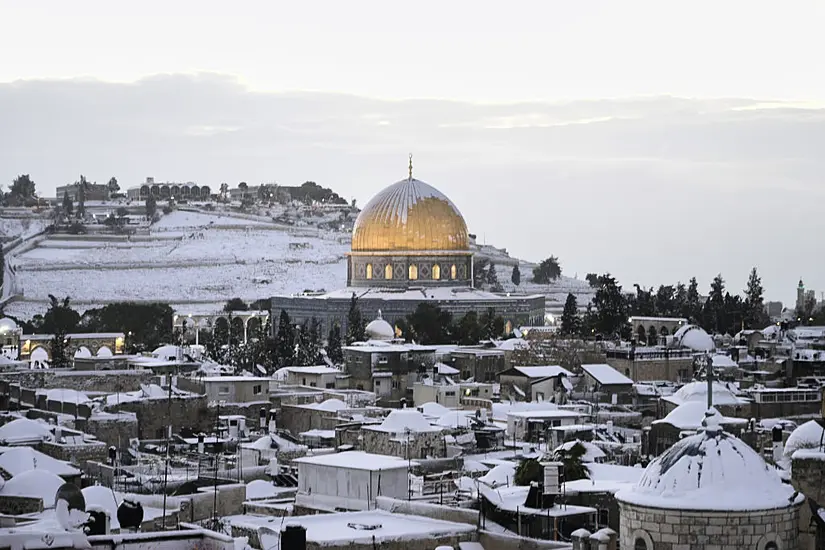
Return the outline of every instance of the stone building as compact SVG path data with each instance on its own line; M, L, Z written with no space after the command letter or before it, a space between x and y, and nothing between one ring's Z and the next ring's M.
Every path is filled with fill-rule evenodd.
M492 383L497 381L497 376L506 369L505 351L500 349L480 348L460 347L451 352L453 366L460 371L460 377L465 380L471 378L477 382L483 382Z
M508 395L515 400L538 401L549 401L559 387L560 376L572 376L571 372L558 365L547 365L543 366L516 366L499 373L499 381L502 395Z
M638 484L615 494L620 508L620 547L638 550L675 550L685 548L700 550L738 550L748 548L760 550L789 550L798 548L799 514L804 497L782 481L774 468L766 464L762 457L741 440L723 431L718 412L712 408L707 411L702 432L682 439L649 464Z
M693 377L694 367L694 351L666 348L653 348L635 349L629 348L627 349L606 350L606 362L618 371L636 382L651 381L662 381L681 382L688 381Z
M364 317L375 318L380 310L392 325L412 314L421 303L436 306L459 318L470 312L482 313L491 309L504 319L507 327L544 324L545 296L487 292L473 287L473 259L466 222L456 206L443 194L428 184L413 178L411 168L409 177L390 186L377 194L363 209L354 225L351 251L348 256L347 288L331 292L306 293L298 296L276 296L272 298L273 316L285 309L295 322L309 321L313 317L320 320L324 332L337 322L346 332L351 301L355 298Z
M349 444L368 453L396 456L407 459L442 458L446 456L446 446L442 428L429 423L420 411L413 409L398 409L392 411L380 424L361 425L357 430L339 430L342 444Z

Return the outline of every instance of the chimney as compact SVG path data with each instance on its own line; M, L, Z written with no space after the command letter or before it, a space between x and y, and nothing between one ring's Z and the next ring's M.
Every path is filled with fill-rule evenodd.
M589 540L591 533L587 529L581 528L571 533L572 550L589 550Z
M781 426L777 425L772 428L772 443L773 459L774 463L778 463L782 458L784 453L783 432Z
M205 452L205 437L203 433L198 434L198 441L197 445L198 453L202 456Z
M259 414L259 428L263 431L266 429L267 425L267 411L265 408L261 408Z

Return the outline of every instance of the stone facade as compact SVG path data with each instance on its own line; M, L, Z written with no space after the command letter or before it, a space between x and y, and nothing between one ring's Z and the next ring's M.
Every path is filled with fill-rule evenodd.
M422 291L420 300L373 297L368 293L357 298L363 319L376 319L380 310L384 319L393 324L413 313L420 303L428 303L452 314L454 319L459 319L471 311L481 314L491 309L513 326L544 324L545 300L544 295L516 296L497 295L487 298L475 298L463 297L459 294L456 299L442 299L428 298ZM347 329L347 318L352 296L334 296L276 296L272 298L272 315L279 315L281 310L285 310L294 323L310 322L313 317L321 323L321 330L324 335L335 324L340 325L343 334ZM460 291L469 289L456 289Z
M809 458L799 459L792 459L792 484L796 489L821 505L825 502L825 459ZM816 529L811 520L811 511L809 506L804 506L800 512L799 519L800 542L799 546L800 550L815 550Z
M416 286L472 286L472 256L468 252L448 254L435 253L418 254L374 254L354 253L348 256L348 286L367 287L378 285L389 288ZM391 277L385 277L389 273Z
M154 375L151 371L137 370L107 371L65 371L43 370L29 370L25 371L4 372L0 384L0 394L14 394L14 388L20 388L47 389L71 389L79 391L90 391L110 393L135 391L140 389L140 385L149 383Z
M13 496L4 495L0 497L0 514L15 516L26 514L34 514L41 513L44 509L43 499L39 497Z
M441 458L446 456L446 446L444 440L444 434L440 431L417 433L411 433L409 440L409 452L405 434L398 434L365 428L360 431L363 438L360 447L364 452L415 459L430 457Z
M118 414L94 415L87 419L84 426L82 428L84 432L94 436L99 440L110 446L115 446L121 449L128 448L130 439L139 437L138 420L136 415L131 413L120 413Z
M741 512L725 512L659 509L644 507L619 501L620 517L620 547L630 549L641 548L636 543L639 538L645 542L647 550L741 550L746 549L765 550L768 543L773 542L778 550L797 550L798 545L799 511L801 504L779 509Z
M454 362L453 366L461 372L461 378L466 380L472 377L476 382L495 382L497 379L497 375L506 369L505 352L501 350L477 349L457 349L452 352L451 356Z
M61 444L50 442L42 442L37 445L36 449L43 453L56 459L70 462L74 464L83 464L88 461L106 461L108 454L108 446L102 442L88 442L74 445L70 444Z
M693 358L689 356L667 356L663 353L659 356L644 357L638 356L635 360L630 357L621 356L617 353L608 353L605 362L621 373L630 378L635 382L652 381L662 381L685 382L690 380L693 375ZM679 352L672 352L674 355Z

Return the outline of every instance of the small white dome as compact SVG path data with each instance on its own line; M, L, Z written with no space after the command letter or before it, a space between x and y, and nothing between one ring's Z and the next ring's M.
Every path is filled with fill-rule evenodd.
M44 508L49 508L54 507L56 495L59 488L65 483L63 479L51 472L40 470L30 470L14 476L9 480L0 491L0 495L42 498L43 502Z
M365 333L368 340L388 341L395 338L395 331L391 324L383 319L380 311L379 310L378 317L367 325L365 329Z
M4 333L13 332L17 331L19 328L17 324L11 319L7 317L0 319L0 333Z
M685 347L698 352L705 352L713 350L715 347L714 341L706 331L700 327L695 325L685 325L677 330L673 336L674 340L680 346Z

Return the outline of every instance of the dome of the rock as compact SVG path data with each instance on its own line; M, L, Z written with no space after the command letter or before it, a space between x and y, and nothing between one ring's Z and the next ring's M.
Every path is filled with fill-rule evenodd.
M454 203L437 189L417 179L408 178L391 185L374 196L361 212L354 225L352 240L352 252L449 251L467 251L469 247L469 236L465 220Z

